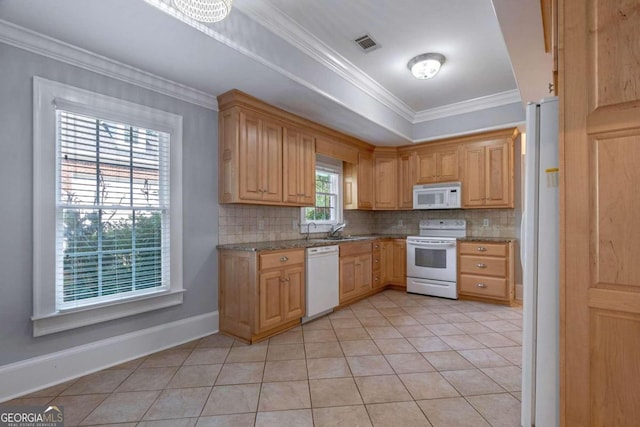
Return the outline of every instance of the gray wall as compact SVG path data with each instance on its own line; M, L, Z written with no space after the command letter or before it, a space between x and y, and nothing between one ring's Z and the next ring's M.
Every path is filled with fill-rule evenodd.
M217 310L217 257L215 247L218 237L217 180L217 112L0 43L0 325L0 366L41 355ZM33 98L32 79L34 75L177 114L183 115L183 258L183 278L186 291L182 305L36 338L32 337L32 241L33 153L32 134Z

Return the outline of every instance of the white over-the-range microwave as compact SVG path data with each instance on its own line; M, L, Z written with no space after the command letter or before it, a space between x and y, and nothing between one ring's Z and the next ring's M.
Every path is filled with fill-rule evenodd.
M457 209L461 208L461 182L448 182L446 183L415 185L413 188L413 209Z

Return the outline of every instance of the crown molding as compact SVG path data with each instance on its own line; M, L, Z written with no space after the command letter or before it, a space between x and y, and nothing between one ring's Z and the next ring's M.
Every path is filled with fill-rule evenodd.
M128 83L166 95L200 106L217 111L217 100L215 96L206 93L120 62L94 53L14 24L4 20L0 19L0 42L53 59L71 65Z
M522 101L518 89L513 90L463 101L456 103L430 109L416 112L412 123L416 124L433 120L482 110L497 107Z
M356 87L406 120L412 122L416 112L404 102L393 94L339 53L324 43L297 23L288 15L268 2L238 2L234 6L267 29L280 37L301 51L317 61L349 82Z
M268 2L239 2L234 5L252 19L339 75L370 96L414 125L432 120L481 110L522 101L517 89L422 111L415 111L404 102L394 95L339 53L328 46L294 21L290 16Z

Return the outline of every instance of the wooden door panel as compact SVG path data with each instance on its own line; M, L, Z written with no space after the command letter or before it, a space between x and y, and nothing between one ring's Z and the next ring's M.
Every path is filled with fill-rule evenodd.
M298 171L300 177L299 179L301 184L300 189L301 195L299 201L303 205L315 206L315 187L316 176L315 172L316 166L315 139L312 135L304 134L301 135L300 148L300 157Z
M629 286L634 287L636 291L640 291L640 263L637 258L640 253L640 240L638 236L640 224L639 218L640 208L640 191L636 188L640 182L640 167L636 160L640 158L640 134L609 138L599 137L594 140L598 175L595 189L598 195L597 226L597 276L595 282L597 286L606 284L617 288Z
M392 280L397 283L406 283L406 240L393 240L393 276Z
M640 398L640 370L637 356L640 352L640 269L637 262L640 249L637 215L640 199L637 189L640 176L637 170L640 160L640 49L640 11L637 0L590 0L582 2L559 0L559 78L561 146L560 150L561 206L561 306L560 321L561 377L561 424L569 426L636 426L640 417L638 402Z
M422 151L417 154L417 184L431 183L435 182L437 178L437 166L436 151Z
M453 181L458 180L459 176L459 158L458 151L456 148L455 150L445 151L440 152L439 154L437 163L438 173L437 173L439 181Z
M262 129L261 121L257 118L240 112L240 126L239 157L240 161L239 170L239 198L247 200L262 200L263 180L260 164L261 158L261 152L260 141Z
M375 192L374 209L395 209L397 205L397 160L395 154L392 156L376 156L374 161L375 183Z
M399 191L398 202L398 207L401 209L413 209L413 186L417 183L416 174L416 169L415 162L417 161L414 153L407 155L400 155L398 162L399 162L398 167L399 171L398 176L399 180L398 187Z
M262 331L276 326L284 320L282 303L283 299L282 290L282 270L277 270L260 274L259 293L259 310L257 330Z
M640 52L638 48L640 41L640 10L637 0L623 0L613 1L601 0L593 2L596 15L593 24L597 31L595 35L596 64L597 94L596 106L600 107L640 100L640 68L639 64Z
M487 200L486 205L507 205L509 202L509 183L510 179L509 168L509 158L508 145L506 142L502 144L487 147L486 151L486 185L485 192Z
M263 122L262 144L261 159L261 174L263 182L264 190L263 200L276 201L282 201L282 127L278 125L267 122Z
M485 148L481 146L479 147L465 147L464 162L464 175L462 195L464 207L473 206L479 206L484 204L485 194Z
M284 307L283 312L285 321L290 320L297 319L303 316L305 312L305 270L303 266L286 269L284 273L285 277L283 296Z
M590 405L591 413L591 425L598 426L636 426L640 418L640 407L637 402L639 398L637 380L640 376L640 364L637 359L640 352L640 314L621 314L603 310L592 310L590 326L591 330L591 382L593 386ZM615 389L620 385L629 385L630 387L620 390Z
M359 155L357 182L356 191L357 189L358 208L363 209L373 209L374 191L374 179L373 156L371 152L361 152Z
M299 197L301 184L299 170L301 166L300 163L300 140L298 132L290 129L284 129L283 152L283 201L291 203L296 203Z
M348 257L340 257L339 279L339 294L341 303L352 298L357 294L356 283L356 256L350 256Z
M357 290L357 294L365 293L371 290L373 286L372 279L372 256L370 252L369 254L361 255L357 257L356 264L356 281L355 285Z

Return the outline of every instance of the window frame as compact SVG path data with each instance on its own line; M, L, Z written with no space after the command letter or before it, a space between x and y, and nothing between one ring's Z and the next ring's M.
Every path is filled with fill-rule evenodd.
M34 94L33 119L34 148L33 167L33 313L33 336L39 336L115 319L179 304L183 302L182 229L182 117L174 114L34 76L33 81ZM168 133L170 137L169 150L169 199L170 276L168 289L128 298L61 310L56 307L56 198L58 191L57 173L56 106L78 113Z
M333 221L324 221L320 222L306 220L305 210L310 207L301 207L300 214L300 233L306 234L307 230L308 224L313 223L317 225L309 230L310 233L330 232L332 226L343 222L344 214L344 207L343 168L342 161L318 154L316 157L316 164L314 175L319 169L338 174L336 209L336 219Z

